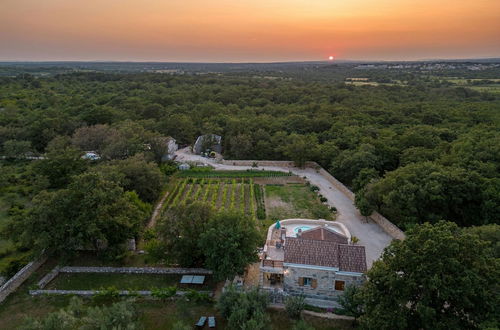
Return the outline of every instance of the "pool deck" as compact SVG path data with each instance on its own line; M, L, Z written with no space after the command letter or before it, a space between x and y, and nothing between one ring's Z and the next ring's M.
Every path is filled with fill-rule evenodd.
M288 219L280 221L281 228L276 230L276 224L271 225L268 231L267 240L264 250L267 259L279 261L284 261L284 251L283 247L279 248L276 247L276 242L281 241L282 229L286 229L285 237L297 237L298 228L303 228L308 227L309 230L318 227L323 226L345 236L350 240L351 235L347 229L343 224L334 221L303 219Z

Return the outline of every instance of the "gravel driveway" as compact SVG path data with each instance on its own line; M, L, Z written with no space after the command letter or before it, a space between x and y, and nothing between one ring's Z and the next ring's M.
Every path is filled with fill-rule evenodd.
M369 269L374 261L379 258L384 248L389 245L392 239L383 229L371 220L366 220L359 212L352 202L346 195L336 188L324 177L311 168L304 169L272 166L258 166L262 169L274 171L291 172L302 177L306 177L310 183L319 187L321 194L327 198L329 206L334 206L338 209L337 220L347 226L352 235L359 238L359 244L365 246L366 250L367 264ZM251 166L238 166L218 164L212 159L208 159L191 153L188 147L177 151L177 161L187 161L200 162L208 164L219 170L242 170L251 169Z

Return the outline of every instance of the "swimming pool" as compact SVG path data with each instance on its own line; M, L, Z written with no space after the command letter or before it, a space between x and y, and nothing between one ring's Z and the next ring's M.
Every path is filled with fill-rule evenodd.
M302 226L301 226L294 228L294 232L297 234L299 231L300 229L303 232L312 228L312 227L304 225Z

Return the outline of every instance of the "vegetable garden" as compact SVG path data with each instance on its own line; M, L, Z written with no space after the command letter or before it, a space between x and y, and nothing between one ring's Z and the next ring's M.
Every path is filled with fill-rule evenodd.
M190 201L201 201L209 204L219 211L228 210L235 210L256 217L257 213L254 192L254 186L252 178L191 178L180 177L175 179L170 185L169 194L164 204L165 209L188 203Z

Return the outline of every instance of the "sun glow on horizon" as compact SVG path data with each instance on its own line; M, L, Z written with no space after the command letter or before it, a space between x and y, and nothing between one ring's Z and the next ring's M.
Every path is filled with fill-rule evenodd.
M316 60L324 58L322 54L335 54L335 59L400 59L490 57L500 56L500 0L479 0L472 2L468 0L422 0L418 2L411 0L318 0L313 2L301 0L214 0L210 1L190 0L75 0L71 1L53 0L2 0L0 7L0 60L97 60L220 61L263 61Z

